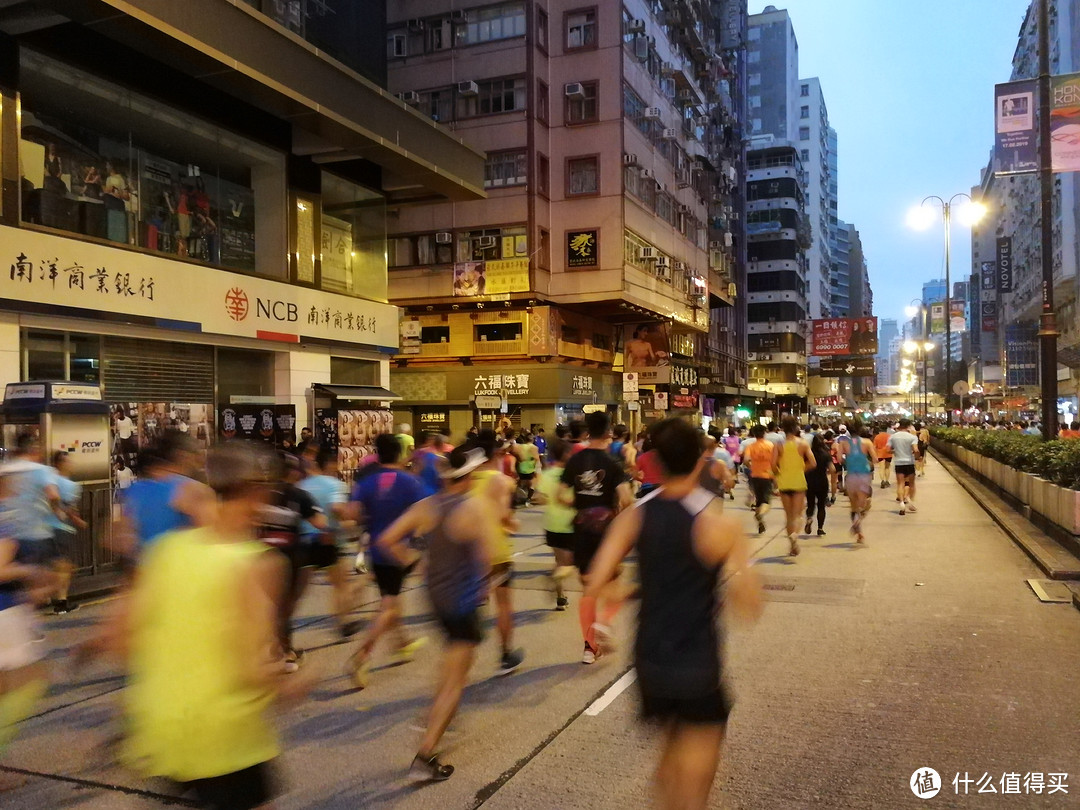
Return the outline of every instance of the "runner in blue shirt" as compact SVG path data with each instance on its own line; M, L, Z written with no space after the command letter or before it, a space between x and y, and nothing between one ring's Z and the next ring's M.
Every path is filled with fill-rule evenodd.
M380 434L375 443L378 461L373 470L355 485L351 497L350 517L366 524L370 535L372 570L380 591L381 601L379 614L358 649L349 659L348 670L356 687L361 690L368 685L372 655L377 642L383 634L389 632L394 636L396 649L395 658L400 662L407 662L426 641L422 638L409 640L400 622L399 598L405 577L412 571L413 565L402 566L396 557L384 550L378 543L379 536L411 507L425 498L424 488L417 478L404 470L401 465L402 444L389 434Z
M76 530L87 526L78 513L78 506L83 487L69 478L70 464L69 453L61 451L53 455L52 464L60 505L63 515L54 512L49 515L53 533L53 543L56 556L53 567L57 577L56 596L53 609L55 614L65 614L77 609L78 604L69 604L68 598L73 569L73 543Z

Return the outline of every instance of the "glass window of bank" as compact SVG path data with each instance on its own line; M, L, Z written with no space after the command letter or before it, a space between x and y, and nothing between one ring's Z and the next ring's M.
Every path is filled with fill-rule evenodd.
M321 286L324 290L386 301L387 292L386 199L377 192L324 171L322 176L321 225Z
M284 279L288 269L281 259L286 251L284 154L24 47L19 54L22 104L20 151L23 219L27 223L179 259L206 263L243 272Z

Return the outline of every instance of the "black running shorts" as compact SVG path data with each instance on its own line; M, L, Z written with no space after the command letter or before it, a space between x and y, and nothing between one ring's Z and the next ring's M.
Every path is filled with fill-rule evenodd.
M253 810L270 802L276 792L270 762L265 762L229 774L190 781L182 784L194 793L200 806L212 808L230 808L230 810Z
M553 548L572 552L575 547L575 535L572 533L561 533L546 531L546 541L547 545Z
M400 596L404 580L416 565L414 563L406 567L391 565L381 565L377 564L372 566L372 571L380 592L380 596Z
M581 574L586 574L602 542L603 535L594 534L577 530L574 536L574 564Z
M480 644L484 637L478 610L474 610L468 613L460 615L450 615L441 613L436 610L436 617L449 643L461 643Z
M896 475L915 476L915 464L905 464L903 465L894 465L893 469Z
M671 697L652 694L641 688L642 715L645 720L666 722L671 721L695 724L726 724L732 707L732 702L724 687L720 686L713 692L698 697Z

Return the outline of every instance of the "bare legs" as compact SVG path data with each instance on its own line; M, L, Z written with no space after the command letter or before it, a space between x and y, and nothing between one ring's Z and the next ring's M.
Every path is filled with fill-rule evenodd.
M429 714L427 728L421 741L418 756L427 759L434 755L436 747L457 711L469 671L475 658L476 644L469 642L450 642L447 646L444 655L435 698Z
M791 556L797 556L799 552L798 542L796 538L800 521L805 510L806 498L806 491L785 492L781 491L781 498L785 512L786 522L786 533L789 539Z
M720 759L720 750L724 735L724 726L719 724L694 724L676 723L667 728L664 749L656 774L656 789L659 808L663 810L702 810L707 806L709 794Z

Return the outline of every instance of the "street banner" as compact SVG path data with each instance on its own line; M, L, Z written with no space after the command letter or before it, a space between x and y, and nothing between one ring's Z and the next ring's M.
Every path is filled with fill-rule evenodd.
M812 321L812 356L862 356L875 355L878 351L877 328L877 317L855 319L841 318L816 320Z
M1050 117L1051 143L1050 147L1052 172L1070 172L1080 170L1080 72L1050 77L1051 89L1051 104Z
M1004 293L1013 291L1012 237L1001 237L996 240L997 260L997 291Z
M876 365L874 357L852 357L821 360L820 365L820 376L827 377L871 377L876 376Z
M1034 172L1038 170L1038 131L1035 112L1037 96L1037 80L1024 80L995 85L995 142L993 166L996 174L1003 175Z
M992 298L992 295L987 295L997 291L997 281L995 269L995 262L991 261L985 261L980 264L981 278L981 288L985 298Z
M981 304L981 332L996 332L998 327L998 321L997 302L992 300L984 300Z
M931 326L930 330L932 334L943 334L945 330L945 306L944 302L931 303L930 309L931 315Z
M951 319L950 329L954 333L966 331L967 327L966 312L966 305L964 301L953 299L950 301Z

